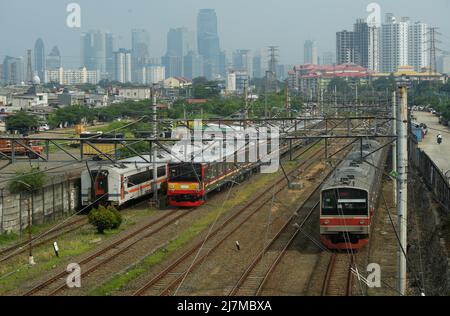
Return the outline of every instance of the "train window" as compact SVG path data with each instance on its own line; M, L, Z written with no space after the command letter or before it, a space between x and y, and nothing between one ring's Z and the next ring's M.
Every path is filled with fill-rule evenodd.
M201 181L202 175L202 164L182 163L184 164L176 164L170 165L169 170L169 176L171 182L196 182Z
M149 170L144 172L130 176L128 176L128 188L130 188L141 184L152 180L153 178L153 171L151 170Z
M159 167L157 172L157 176L158 178L163 177L166 175L166 167Z
M368 199L367 192L362 190L354 189L334 189L322 192L322 215L329 216L337 215L352 216L363 216L368 215Z

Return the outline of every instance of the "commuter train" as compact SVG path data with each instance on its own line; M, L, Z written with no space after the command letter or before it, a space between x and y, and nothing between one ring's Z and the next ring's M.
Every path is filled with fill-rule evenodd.
M213 142L208 146L216 146L218 150L224 150L223 159L219 161L203 156L202 162L170 162L168 168L168 192L169 204L176 207L197 207L205 203L208 194L214 191L218 191L234 182L239 182L247 178L253 173L257 173L265 163L259 160L251 162L251 159L245 159L246 162L235 163L227 161L237 161L237 156L243 154L247 156L252 145L250 144L225 152L229 149ZM288 141L284 141L279 144L279 156L281 157L287 154L290 148L295 149L305 144L308 141L300 140L293 140L291 145ZM237 137L245 137L239 134L243 130L239 127L230 127L235 129ZM258 141L266 144L269 152L271 152L271 146L270 141ZM314 126L323 122L319 120L312 122ZM303 128L302 123L296 127ZM252 146L257 146L256 141Z
M120 207L126 203L152 193L154 185L153 172L153 163L149 163L149 155L142 157L135 157L118 161L116 165L105 165L99 164L97 168L93 168L83 171L81 175L81 201L83 206L87 206L95 203L111 204ZM157 165L157 177L156 181L158 190L161 188L161 184L167 181L167 161L171 158L165 153L158 155Z
M370 230L380 188L386 155L386 150L376 150L380 147L379 143L373 140L365 140L362 144L362 151L360 144L354 146L350 153L327 180L321 189L320 212L320 240L328 249L345 250L357 250L368 244L370 235ZM370 164L361 161L361 153L363 157L369 155L366 159Z

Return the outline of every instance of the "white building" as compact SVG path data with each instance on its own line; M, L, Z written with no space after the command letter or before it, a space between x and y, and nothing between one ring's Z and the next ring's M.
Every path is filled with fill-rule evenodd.
M419 22L409 25L409 55L408 57L409 61L409 65L414 67L415 70L419 72L424 68L429 66L429 57L428 34L428 28L427 24Z
M13 109L20 110L27 110L34 107L47 107L48 105L48 94L46 93L37 93L34 95L21 95L13 96L12 101L12 105Z
M236 71L232 71L228 73L227 80L226 92L229 93L243 93L246 86L247 88L249 84L249 77L247 73L245 72Z
M127 83L132 81L132 60L131 51L123 49L121 49L114 53L114 80L115 80L121 83Z
M148 84L146 85L155 84L165 80L166 78L165 71L165 67L163 66L146 66L142 68L142 75L141 73L142 79L141 84Z
M98 81L99 76L98 71L90 71L86 69L86 67L82 68L78 70L66 70L62 67L56 70L47 70L47 77L49 82L54 82L63 85L67 85L90 84L97 84L99 80Z
M390 73L395 71L400 66L404 66L409 64L409 52L408 48L409 44L409 22L399 21L394 17L390 16L386 22L382 27L382 54L381 71Z
M121 99L136 100L147 100L151 99L151 89L149 88L144 87L142 88L120 88L119 91L119 96Z

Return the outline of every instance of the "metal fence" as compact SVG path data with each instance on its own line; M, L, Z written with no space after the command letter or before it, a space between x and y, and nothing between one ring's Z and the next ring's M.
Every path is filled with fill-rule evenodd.
M437 200L445 210L446 212L450 212L450 186L449 182L447 178L433 161L423 150L418 147L418 143L414 140L411 140L409 154L410 152L410 160L413 166L418 170L420 174L423 178L426 184Z

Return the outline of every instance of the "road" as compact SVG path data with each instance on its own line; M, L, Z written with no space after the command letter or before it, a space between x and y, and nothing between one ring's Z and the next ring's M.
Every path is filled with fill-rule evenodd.
M450 169L450 129L439 124L438 117L430 113L426 112L420 112L416 111L414 115L420 123L425 123L429 127L429 131L423 142L419 144L419 147L425 151L436 164L444 173ZM443 143L440 145L437 144L437 136L440 132L443 137Z

